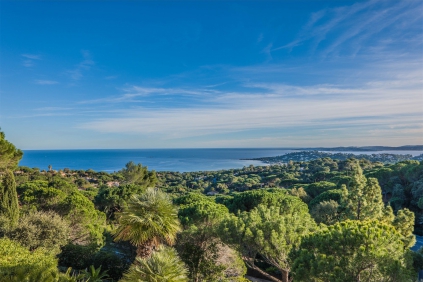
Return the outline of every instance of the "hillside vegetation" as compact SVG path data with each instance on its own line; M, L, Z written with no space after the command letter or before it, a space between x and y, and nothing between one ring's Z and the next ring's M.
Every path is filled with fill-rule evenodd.
M414 252L409 249L415 244L415 234L423 234L423 163L417 160L407 160L390 164L350 158L339 160L326 157L308 161L290 161L286 163L209 172L178 173L149 171L147 167L130 162L121 170L115 173L65 169L56 171L51 167L47 170L17 166L23 154L0 133L0 281L246 281L246 275L274 281L415 281L418 269L423 269L423 251Z

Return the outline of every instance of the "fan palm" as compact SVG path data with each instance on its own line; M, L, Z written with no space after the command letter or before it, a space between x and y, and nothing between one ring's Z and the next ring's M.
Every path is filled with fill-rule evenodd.
M91 265L89 270L85 269L83 272L83 275L87 282L102 282L103 280L104 279L108 277L107 272L107 270L103 272L101 272L101 265L100 267L96 269L93 265Z
M129 270L119 282L184 282L188 281L187 276L187 270L184 264L177 255L175 249L168 247L161 247L148 258L143 258L137 257L134 263Z
M142 257L148 257L155 247L165 242L170 245L174 244L176 238L176 234L180 231L180 223L177 216L177 210L173 205L167 195L159 190L152 188L148 188L145 193L138 195L133 195L128 202L128 208L118 215L120 225L116 231L115 236L115 240L125 240L129 241L134 245L138 247L137 254Z

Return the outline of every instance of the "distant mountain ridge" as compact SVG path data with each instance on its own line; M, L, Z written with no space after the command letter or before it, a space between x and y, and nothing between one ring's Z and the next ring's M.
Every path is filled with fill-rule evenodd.
M423 149L423 145L405 145L403 146L396 147L384 146L363 146L357 147L359 146L337 147L331 147L327 148L323 147L305 148L298 148L294 150L306 150L327 151L402 151L400 150L409 151L422 151Z

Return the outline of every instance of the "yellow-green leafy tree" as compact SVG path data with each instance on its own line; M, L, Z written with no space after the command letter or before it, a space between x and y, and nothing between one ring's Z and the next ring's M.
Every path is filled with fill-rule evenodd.
M297 197L286 195L284 199L281 199L279 206L270 206L260 205L248 212L239 213L238 216L230 215L222 222L220 229L222 240L240 252L243 259L247 267L259 272L269 280L277 282L281 281L288 282L290 278L289 274L291 270L291 262L289 258L289 253L298 247L301 241L301 237L317 229L317 225L309 214L307 205ZM278 270L281 274L279 277L272 275L257 265L257 260L263 260Z
M393 226L376 221L354 221L348 220L328 227L324 227L320 230L304 237L298 249L292 252L290 256L293 262L294 281L322 282L392 281L413 281L414 275L412 271L411 261L403 244L401 235Z
M39 281L48 282L58 281L59 275L57 267L57 260L51 255L46 253L42 250L36 250L32 252L18 243L6 238L0 238L0 281L5 282Z

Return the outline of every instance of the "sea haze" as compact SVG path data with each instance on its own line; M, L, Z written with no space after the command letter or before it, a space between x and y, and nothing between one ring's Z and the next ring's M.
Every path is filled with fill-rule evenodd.
M96 171L102 171L111 172L120 170L130 161L147 166L150 170L163 171L177 171L181 172L202 171L212 171L225 169L240 168L250 165L267 165L260 161L244 159L277 156L296 151L295 150L276 148L256 148L240 149L229 148L227 149L132 149L128 150L120 149L98 150L24 150L24 156L20 163L21 166L36 167L42 170L47 170L50 164L56 170L67 168L77 170L83 170L92 169ZM365 154L379 153L419 155L423 151L367 151L365 152L355 151L342 152L344 153ZM334 150L330 153L336 153Z

